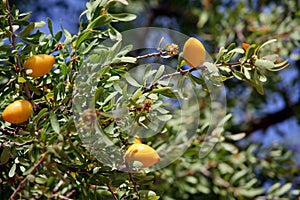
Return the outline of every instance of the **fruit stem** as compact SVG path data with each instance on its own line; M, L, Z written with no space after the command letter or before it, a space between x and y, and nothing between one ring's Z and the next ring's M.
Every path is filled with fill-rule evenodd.
M142 144L142 142L139 136L135 136L134 142L132 143L137 144Z

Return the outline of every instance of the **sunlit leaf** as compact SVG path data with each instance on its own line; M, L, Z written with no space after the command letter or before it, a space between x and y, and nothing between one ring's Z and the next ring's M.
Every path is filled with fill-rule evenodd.
M153 81L155 81L159 79L162 75L164 73L165 69L164 65L161 65L157 71L153 79Z
M234 141L237 141L243 139L246 135L246 133L237 133L239 134L235 134L226 136L226 138L228 138Z
M53 129L56 133L60 133L60 127L59 123L57 119L57 117L55 113L51 112L50 115L50 119L51 125Z
M111 15L113 19L117 19L119 21L125 21L123 22L131 21L135 19L136 19L136 15L128 13L120 13L118 14L109 14Z
M9 175L10 178L14 176L15 175L16 167L16 163L14 163L11 168L8 175Z
M126 73L125 76L126 81L133 86L138 87L140 87L140 84L128 73Z

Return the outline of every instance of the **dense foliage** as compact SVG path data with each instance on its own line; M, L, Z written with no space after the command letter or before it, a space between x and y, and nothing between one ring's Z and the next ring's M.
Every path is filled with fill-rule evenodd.
M251 88L249 103L252 109L260 106L276 88L274 84L277 71L286 70L289 64L283 57L289 55L299 40L299 32L294 31L299 23L299 11L291 13L282 20L264 12L258 13L248 5L249 13L243 0L236 8L241 12L246 12L248 17L241 20L235 11L222 12L225 16L208 1L204 1L200 6L194 6L187 1L176 1L178 7L183 6L197 22L194 32L201 29L201 37L207 41L207 49L212 52L212 59L195 68L189 68L182 56L183 43L189 38L185 35L181 40L161 35L150 41L155 47L142 49L135 48L136 42L146 44L152 38L144 35L129 42L120 29L128 24L133 26L136 15L127 12L138 12L146 1L130 2L123 0L92 0L86 4L86 9L79 17L79 29L76 35L63 28L54 33L50 17L46 22L30 22L30 12L22 13L6 0L1 2L0 29L0 78L1 112L15 100L24 99L30 101L33 107L33 114L27 122L14 125L1 119L0 136L0 199L150 199L246 199L261 198L266 199L283 198L290 199L299 197L299 167L295 161L295 153L284 146L275 144L266 147L260 143L250 144L242 140L255 128L233 123L231 113L240 99L245 97L243 93L237 94L230 91L243 91ZM144 142L157 150L162 159L153 169L139 169L140 163L124 163L123 155L137 134ZM24 63L30 56L38 54L48 54L55 57L55 62L51 71L42 77L32 78L24 68ZM168 2L154 1L148 4L158 13L169 7L167 14L178 12L177 7L170 8ZM267 26L281 20L281 27L274 28L274 34L265 35ZM271 6L272 12L282 12L281 8L297 9L291 4ZM179 23L184 33L189 21L183 17ZM38 29L46 25L51 33L47 35ZM294 34L283 38L286 31ZM228 95L224 97L224 81ZM228 97L228 104L223 100Z

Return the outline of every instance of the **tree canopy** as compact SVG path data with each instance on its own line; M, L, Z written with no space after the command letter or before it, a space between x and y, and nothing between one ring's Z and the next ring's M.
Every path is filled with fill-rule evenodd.
M23 1L6 0L1 3L0 28L0 93L1 97L0 144L0 195L1 199L173 199L297 199L300 195L299 175L300 171L296 148L298 143L292 145L265 140L266 132L271 130L279 138L283 138L290 133L299 131L299 22L299 3L292 1L281 2L275 1L178 1L92 0L86 3L86 9L78 15L78 30L74 33L63 27L55 32L51 15L44 21L32 21L31 15L38 11L32 6L33 13L22 10ZM285 121L296 124L295 129L283 130L279 127ZM64 4L65 9L72 9L72 5ZM260 140L251 140L255 134ZM47 29L47 33L42 31L42 27Z

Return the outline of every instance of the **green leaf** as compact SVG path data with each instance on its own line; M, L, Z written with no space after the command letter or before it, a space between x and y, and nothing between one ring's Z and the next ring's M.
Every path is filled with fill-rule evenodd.
M210 73L208 73L214 76L218 76L219 75L218 72L219 71L215 64L209 62L206 62L203 64L206 68L207 66L207 68Z
M243 69L244 73L246 79L251 79L251 77L250 73L248 69L244 67Z
M246 133L242 132L244 133L233 134L235 135L229 135L225 137L234 141L237 141L243 139L246 135Z
M272 70L275 66L275 65L272 61L260 59L256 59L254 63L254 65L258 67L263 68L270 70Z
M221 61L224 55L228 50L224 48L226 47L221 47L219 50L218 54L216 58L215 65L217 62L218 64L220 60Z
M292 183L287 183L281 187L280 188L280 189L275 192L276 197L277 196L281 196L288 192L292 187Z
M60 127L59 123L57 119L57 117L55 113L51 112L50 115L50 119L51 125L53 129L56 133L59 133L60 131Z
M175 93L171 87L164 87L162 88L154 89L151 91L149 92L152 93L158 93L163 95L167 97L174 98L176 98L177 97Z
M161 121L169 121L172 117L172 115L158 115L156 116L158 120L159 119Z
M32 142L32 138L30 136L28 137L23 137L25 136L17 138L15 140L15 144L19 146L25 145L27 143Z
M257 91L259 94L264 95L264 89L261 82L260 83L258 72L257 74L257 70L254 71L254 75L253 79L254 77L254 81L255 85L254 86Z
M110 15L101 15L96 18L90 23L89 24L87 27L87 29L93 29L98 28L110 22L111 22L112 18Z
M275 66L271 69L268 70L270 71L278 71L283 69L289 66L289 64L287 60L284 61L280 63L275 64Z
M25 83L26 81L27 80L23 77L18 77L18 83Z
M248 170L244 169L245 170L236 171L238 172L234 173L235 174L231 177L230 182L232 184L234 184L248 173Z
M45 26L47 24L43 21L39 21L41 22L34 22L34 28L41 28Z
M63 32L61 30L59 31L55 34L54 39L57 43L62 37Z
M196 177L192 176L186 176L185 179L185 181L194 185L198 183L198 179Z
M35 176L31 174L28 174L27 177L28 181L33 183L35 179Z
M25 21L30 17L31 13L32 12L24 12L26 13L21 13L18 17L18 21Z
M264 189L262 188L255 188L253 189L241 189L237 192L240 192L238 193L245 197L254 197L260 195L264 192Z
M52 36L54 36L53 32L53 28L51 19L48 17L47 20L48 24L48 28Z
M70 32L63 28L62 30L66 38L66 40L71 40L72 38L72 34L71 36Z
M118 14L109 14L113 17L112 18L117 20L120 21L126 22L131 21L136 19L136 15L128 13L120 13Z
M122 4L127 6L128 4L127 0L113 0L111 1L118 2L122 3Z
M117 55L118 56L123 56L130 52L131 50L132 52L133 45L126 45L126 46L122 48L123 49L119 51Z
M267 81L267 77L260 71L258 69L257 74L258 72L259 81L262 82L266 82Z
M224 142L225 143L221 143L222 147L226 150L232 153L233 154L239 153L238 152L238 148L235 146L233 144Z
M48 180L44 177L38 176L40 177L36 177L35 180L35 182L42 185L46 183L47 181Z
M24 28L24 29L20 31L18 35L21 37L25 37L29 35L34 29L35 28L35 24L33 22L31 23Z
M80 48L79 47L82 43L83 42L86 40L91 39L92 32L89 30L84 30L78 37L76 41L76 48ZM96 39L95 41L97 41Z
M15 174L16 167L16 163L14 163L9 172L9 177L12 178Z
M104 88L102 87L98 87L96 91L94 97L96 102L97 101L98 101L102 95L104 90Z
M10 154L11 150L10 146L6 145L3 150L1 154L1 157L0 161L1 159L1 164L3 164L7 163L10 157Z
M260 50L265 46L275 42L278 40L276 39L272 39L270 40L269 40L265 42L260 46L259 46L257 50L257 54L259 54Z
M106 103L107 103L118 94L117 90L116 92L109 93L111 94L107 97L106 98L103 103L104 106Z
M39 89L29 81L28 80L27 84L30 90L34 92L35 94L40 95L41 95L41 90Z
M234 76L235 77L240 80L244 80L245 79L245 75L239 71L235 70L233 70L232 73Z
M245 188L249 188L249 189L253 188L256 183L258 183L258 180L255 178L252 179L246 183L243 187Z
M142 198L144 199L144 198L148 200L152 200L157 199L158 195L157 197L156 194L154 191L148 190L139 190L139 192Z
M93 40L85 49L82 53L84 55L89 53L96 44L98 41L97 40Z
M244 49L240 48L236 48L231 50L227 53L230 54L235 53L239 54L243 54L245 52Z
M228 45L227 50L228 51L229 51L233 50L236 46L236 44L234 43L232 43Z
M37 115L35 117L35 121L38 123L41 117L46 113L47 115L48 108L45 108L41 109Z
M245 53L245 56L246 60L251 58L255 53L257 45L255 44L251 44L253 45L250 45L247 49Z
M131 85L136 87L140 87L141 86L128 72L125 74L125 78L127 82Z
M274 184L269 188L269 189L267 193L270 194L274 194L279 188L281 184L278 182Z
M154 77L153 81L155 82L156 81L161 77L165 70L165 66L163 65L161 65L157 71Z

